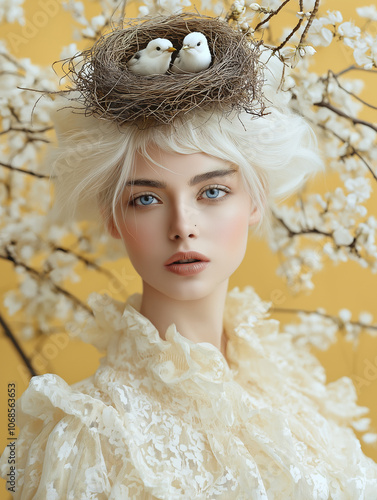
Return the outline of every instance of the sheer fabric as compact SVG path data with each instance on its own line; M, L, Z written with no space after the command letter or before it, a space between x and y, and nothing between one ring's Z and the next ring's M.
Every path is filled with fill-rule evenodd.
M377 500L377 464L363 454L352 427L365 427L367 409L357 405L355 389L351 380L345 377L326 385L324 369L306 347L297 347L289 334L279 332L279 322L267 318L268 305L262 302L250 287L242 291L236 288L228 294L224 318L224 328L228 340L226 358L212 344L192 342L180 335L173 324L166 331L166 340L162 340L154 326L138 312L141 296L133 295L126 304L93 293L90 302L96 316L81 335L107 353L94 375L72 386L67 385L59 376L49 374L32 378L30 385L18 402L18 424L21 429L17 444L18 477L15 498L42 500L146 499L299 500ZM7 475L7 456L5 451L1 460L1 475Z

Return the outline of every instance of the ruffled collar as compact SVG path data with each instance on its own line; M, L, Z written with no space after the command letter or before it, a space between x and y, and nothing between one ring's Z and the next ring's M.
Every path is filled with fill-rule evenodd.
M89 302L94 314L82 331L81 338L107 353L101 364L104 370L115 370L120 377L123 372L128 372L126 379L133 382L136 387L141 384L149 387L154 386L161 398L166 387L175 393L183 392L197 401L203 401L198 407L201 417L209 422L219 418L225 425L233 425L236 413L240 420L246 422L255 411L280 414L281 408L289 408L289 416L300 413L308 418L320 409L325 416L361 430L367 409L357 406L357 396L352 381L346 377L333 382L327 386L325 370L306 347L295 346L289 333L279 331L279 322L268 318L269 304L261 301L252 288L248 287L241 291L237 287L228 293L224 313L224 328L227 339L226 359L216 347L208 343L195 343L182 336L173 324L167 329L166 340L162 340L153 324L139 312L141 300L141 295L132 295L125 305L105 295L91 294ZM252 399L253 403L245 395L244 388ZM321 423L314 421L313 430Z
M203 342L195 343L181 335L173 324L168 327L165 336L165 340L161 339L157 330L151 322L139 312L141 304L141 294L133 294L124 304L105 295L91 294L88 302L95 316L88 323L80 336L84 341L89 342L107 353L105 362L115 367L120 368L129 362L136 369L143 369L150 375L166 384L181 384L189 380L194 380L198 383L220 384L232 379L233 372L237 370L240 361L237 348L234 344L236 339L241 340L245 335L245 329L239 327L244 325L253 326L265 318L269 305L261 301L252 288L248 287L241 291L237 288L228 293L224 313L224 329L227 340L226 358L213 344ZM250 331L246 335L250 337Z

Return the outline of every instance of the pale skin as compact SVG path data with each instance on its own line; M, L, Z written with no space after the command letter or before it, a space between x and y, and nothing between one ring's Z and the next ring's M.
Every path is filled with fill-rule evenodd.
M113 237L122 239L134 268L141 277L143 286L141 313L153 323L163 340L168 326L174 323L179 333L191 341L211 343L225 355L226 341L223 331L223 315L229 278L242 262L246 250L249 227L258 223L260 215L244 185L240 171L234 164L202 153L188 154L168 153L152 146L148 152L153 160L165 168L156 165L137 154L132 178L125 189L123 200L123 216L120 207L117 213L119 230L112 220L107 228ZM184 276L169 272L164 264L176 252L200 251L209 261L204 270L194 275Z

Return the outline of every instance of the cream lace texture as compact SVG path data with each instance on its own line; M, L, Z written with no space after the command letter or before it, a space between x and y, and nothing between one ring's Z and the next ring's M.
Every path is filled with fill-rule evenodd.
M326 385L324 369L306 347L295 346L290 334L279 332L279 322L267 318L268 305L262 302L251 287L241 291L236 288L228 294L224 319L225 332L228 340L226 358L212 344L192 342L180 335L173 324L166 331L166 340L162 340L154 326L138 312L140 296L133 295L125 304L92 293L90 303L96 315L82 336L107 353L94 375L70 387L58 376L50 374L34 377L18 403L18 424L21 429L17 444L18 477L15 498L41 500L205 499L238 500L377 500L377 463L364 455L352 428L369 410L356 404L356 393L352 381L347 376ZM4 478L8 472L7 457L5 452L1 460L1 473Z

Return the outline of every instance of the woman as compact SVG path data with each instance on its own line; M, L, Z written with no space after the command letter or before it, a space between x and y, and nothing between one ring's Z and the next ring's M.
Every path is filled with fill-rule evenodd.
M21 430L17 443L18 479L15 498L52 499L333 499L377 499L377 465L364 455L351 427L358 424L366 409L357 406L355 389L348 377L326 385L324 370L306 348L295 345L289 334L279 333L277 321L266 318L267 307L250 288L227 292L229 276L237 269L245 253L249 228L267 224L269 200L290 193L320 166L312 132L301 118L270 106L268 114L255 118L237 110L225 116L219 110L193 110L178 116L169 124L141 129L131 124L118 125L62 109L55 117L59 145L53 156L57 188L57 205L64 217L71 211L83 217L101 217L112 237L123 240L126 252L143 281L143 294L130 297L126 304L93 293L90 303L95 316L82 334L106 353L96 374L70 387L58 376L49 374L33 378L18 407L18 424ZM2 455L1 474L7 475L7 454Z

